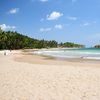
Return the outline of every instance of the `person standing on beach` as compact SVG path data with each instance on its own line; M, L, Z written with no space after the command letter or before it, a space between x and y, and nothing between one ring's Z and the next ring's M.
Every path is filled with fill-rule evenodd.
M6 51L4 51L4 55L6 56Z

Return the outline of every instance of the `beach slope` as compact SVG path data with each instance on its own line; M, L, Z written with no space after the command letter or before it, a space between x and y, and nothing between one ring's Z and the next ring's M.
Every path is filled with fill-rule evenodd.
M56 64L57 61L52 60L48 59L44 59L44 57L38 57L35 55L31 58L38 62L34 63L32 63L28 62L15 60L17 58L23 57L23 55L18 51L15 52L11 51L13 52L9 55L5 56L4 55L0 55L0 100L100 100L100 64L94 64L84 63L72 62L58 61L60 62ZM24 59L28 59L29 55L24 56ZM42 64L41 61L44 61Z

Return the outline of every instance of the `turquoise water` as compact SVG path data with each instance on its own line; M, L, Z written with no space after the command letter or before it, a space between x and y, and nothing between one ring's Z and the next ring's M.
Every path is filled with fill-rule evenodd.
M87 58L96 59L100 59L100 48L73 48L75 49L71 48L63 48L65 49L60 49L46 50L40 50L35 52L35 53L49 56L56 57L69 58L85 58L89 59Z

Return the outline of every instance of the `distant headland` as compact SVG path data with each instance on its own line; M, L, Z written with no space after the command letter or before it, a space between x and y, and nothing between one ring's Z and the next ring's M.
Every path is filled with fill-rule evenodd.
M100 48L100 44L98 44L93 47L97 48Z

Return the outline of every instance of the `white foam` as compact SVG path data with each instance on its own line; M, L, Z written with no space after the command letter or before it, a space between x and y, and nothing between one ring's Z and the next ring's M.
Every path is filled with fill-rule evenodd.
M83 59L98 59L99 61L100 57L83 57Z
M45 55L55 57L68 58L80 58L93 59L100 59L100 52L89 52L75 51L71 51L67 50L69 51L65 50L67 51L60 49L62 50L43 50L35 51L34 54Z

